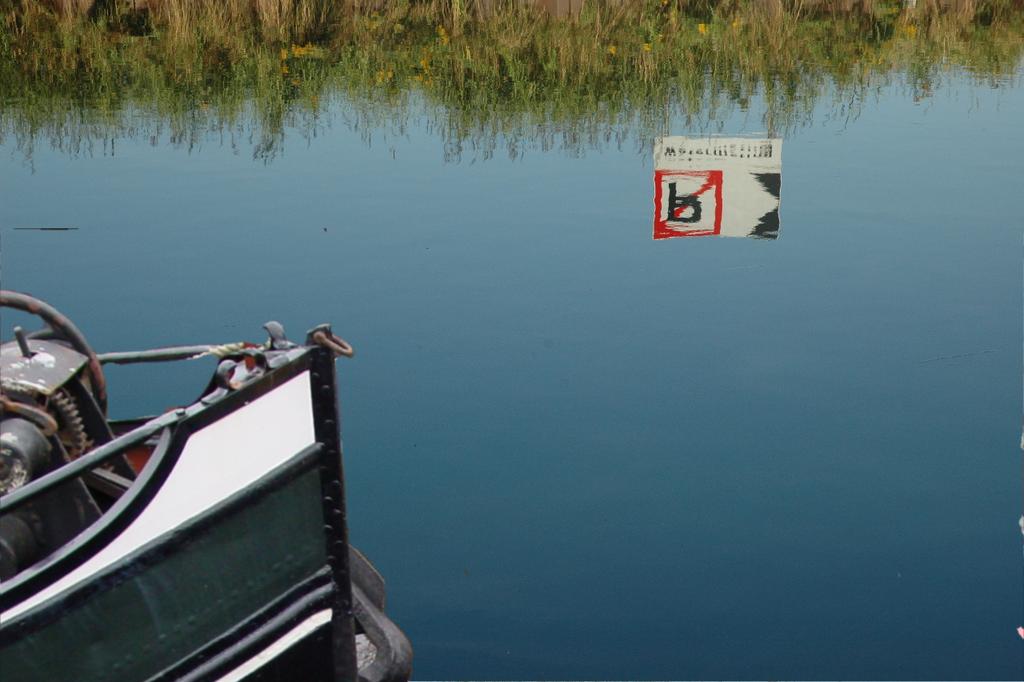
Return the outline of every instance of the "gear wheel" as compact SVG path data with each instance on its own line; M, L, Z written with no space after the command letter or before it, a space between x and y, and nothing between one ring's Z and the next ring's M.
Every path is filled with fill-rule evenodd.
M86 431L84 423L75 400L62 388L50 396L48 406L50 411L55 417L59 425L59 429L57 434L71 459L75 459L91 448L92 443Z

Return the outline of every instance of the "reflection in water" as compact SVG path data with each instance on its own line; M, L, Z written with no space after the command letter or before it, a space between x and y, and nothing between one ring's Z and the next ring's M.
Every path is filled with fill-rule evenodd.
M894 3L742 3L717 6L711 15L702 3L660 2L583 3L578 0L538 0L539 4L463 2L357 3L352 0L302 0L324 11L269 14L259 9L293 2L163 0L110 14L99 3L95 13L60 18L40 3L19 3L0 11L0 142L10 136L28 160L41 140L72 155L111 150L118 139L139 138L192 150L212 139L251 149L253 157L270 161L283 151L286 134L313 139L335 122L361 131L367 139L399 138L408 121L425 118L441 141L445 160L486 159L504 147L513 158L530 149L578 154L610 144L630 144L645 154L653 138L679 124L696 135L717 133L721 122L738 110L771 136L791 136L817 110L834 119L854 119L880 85L897 84L916 101L929 98L949 81L1004 87L1018 84L1024 13L1018 0L948 10L942 3L902 10Z
M561 17L571 16L579 13L582 8L583 0L538 0L538 4L554 16Z
M781 179L781 139L711 138L664 137L656 140L654 148L654 182L655 196L654 239L702 236L723 236L774 239L778 238Z

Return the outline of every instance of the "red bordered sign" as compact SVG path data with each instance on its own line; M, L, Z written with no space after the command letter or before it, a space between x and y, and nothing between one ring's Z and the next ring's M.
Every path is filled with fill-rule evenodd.
M721 170L698 171L680 170L656 170L654 174L655 196L654 239L700 236L720 235L722 227L723 201L722 195L723 174Z

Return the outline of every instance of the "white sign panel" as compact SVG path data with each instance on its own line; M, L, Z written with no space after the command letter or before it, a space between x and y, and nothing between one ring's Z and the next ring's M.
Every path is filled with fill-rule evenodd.
M781 139L721 138L694 138L675 136L656 139L654 149L654 186L655 194L654 239L705 236L726 236L774 239L778 238L781 179Z

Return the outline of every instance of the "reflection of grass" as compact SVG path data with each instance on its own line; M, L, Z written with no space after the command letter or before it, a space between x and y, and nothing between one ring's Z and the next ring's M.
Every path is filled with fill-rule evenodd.
M46 6L90 4L76 0L23 0L4 12L0 38L0 79L6 99L0 105L0 135L14 134L27 153L40 135L73 152L96 141L144 133L190 146L210 128L234 135L256 133L256 155L272 155L288 123L313 131L323 100L340 94L367 125L384 116L398 126L414 92L430 108L452 154L467 142L490 150L500 137L514 150L522 136L578 150L614 131L661 132L669 116L681 114L694 121L712 121L722 110L759 101L767 128L777 131L800 121L822 95L855 102L873 84L893 73L904 74L916 98L930 94L945 68L965 70L978 79L1001 79L1013 74L1021 58L1024 4L1021 0L962 1L949 11L939 11L934 0L919 0L916 10L902 10L896 1L867 1L846 12L843 0L628 1L613 5L586 4L578 16L559 20L523 3L450 0L384 2L317 0L148 0L149 12L129 11L127 2L101 1L91 13L51 10Z

